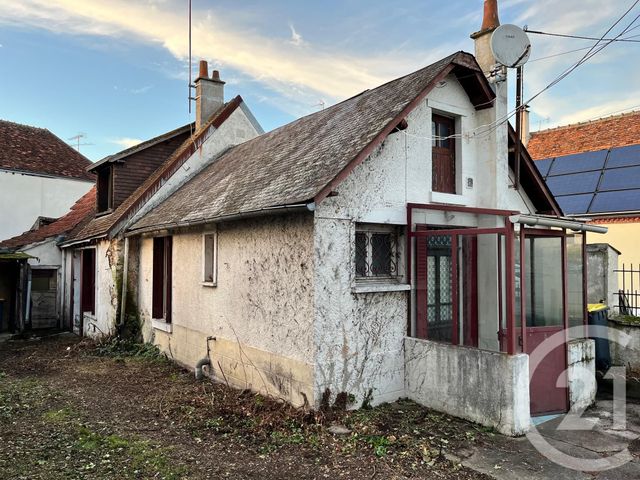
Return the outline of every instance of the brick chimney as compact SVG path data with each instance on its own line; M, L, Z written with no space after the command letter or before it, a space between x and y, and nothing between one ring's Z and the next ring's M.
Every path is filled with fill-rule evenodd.
M224 82L220 80L219 72L215 69L209 78L207 61L201 60L199 64L199 73L198 77L195 81L196 91L196 130L202 127L209 119L224 103Z
M477 32L473 33L471 37L475 42L475 56L485 75L489 76L494 65L497 63L490 46L491 35L500 24L498 13L498 7L497 0L485 0L484 5L484 14L481 29Z

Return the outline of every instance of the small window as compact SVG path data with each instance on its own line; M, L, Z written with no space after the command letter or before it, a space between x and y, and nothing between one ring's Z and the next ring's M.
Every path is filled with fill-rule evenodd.
M382 225L378 226L359 226L356 232L355 241L355 256L356 278L360 280L367 279L388 279L397 278L399 274L398 234L396 228Z
M98 172L97 185L97 212L100 213L110 211L113 207L113 168L110 164L108 167L103 168Z
M217 232L212 232L203 234L203 273L202 284L208 286L215 286L217 283Z

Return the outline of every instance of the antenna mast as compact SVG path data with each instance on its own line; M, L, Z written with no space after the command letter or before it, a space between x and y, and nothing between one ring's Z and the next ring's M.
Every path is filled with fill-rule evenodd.
M196 99L191 96L191 89L193 88L192 81L192 0L188 0L188 61L189 65L188 92L188 110L191 115L191 101Z

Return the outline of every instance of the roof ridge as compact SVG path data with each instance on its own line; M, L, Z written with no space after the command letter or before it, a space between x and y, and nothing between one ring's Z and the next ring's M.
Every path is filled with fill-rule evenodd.
M607 121L622 117L640 114L640 110L631 110L633 111L616 114L609 115L604 117L594 118L580 122L557 126L539 130L531 133L531 135L543 134L549 132L574 128L585 125L588 125L605 121Z
M12 124L20 127L33 128L31 129L44 130L50 132L47 128L43 127L40 127L33 125L12 121L10 120L0 119L0 123L1 122Z

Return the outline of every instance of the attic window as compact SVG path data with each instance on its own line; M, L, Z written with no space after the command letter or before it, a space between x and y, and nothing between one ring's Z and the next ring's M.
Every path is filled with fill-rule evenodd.
M110 165L98 171L97 186L97 213L107 212L113 209L113 167Z

